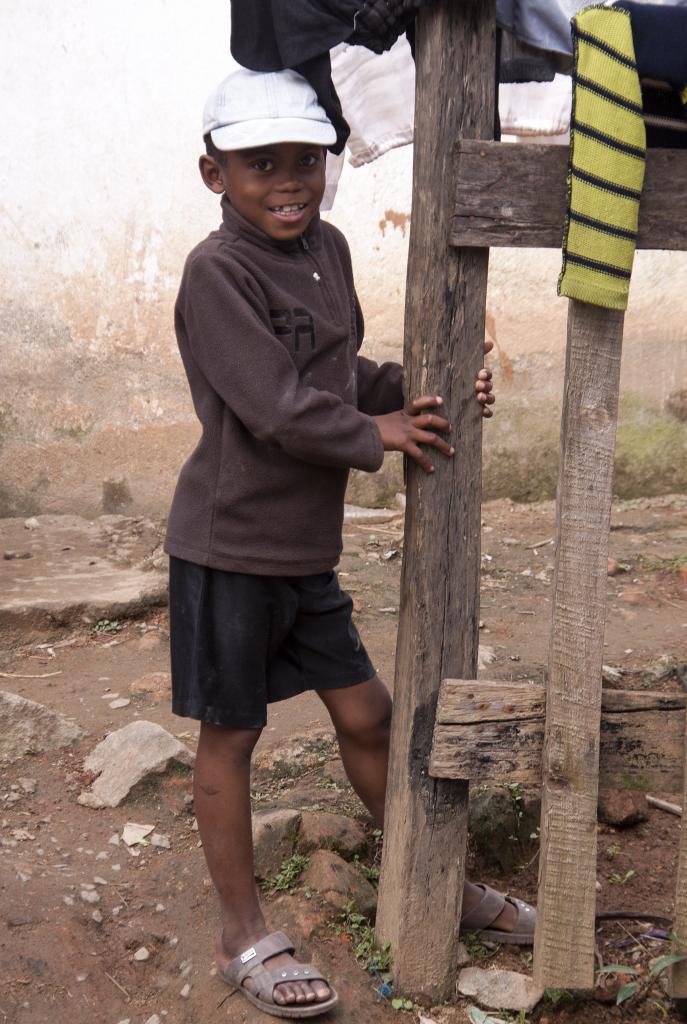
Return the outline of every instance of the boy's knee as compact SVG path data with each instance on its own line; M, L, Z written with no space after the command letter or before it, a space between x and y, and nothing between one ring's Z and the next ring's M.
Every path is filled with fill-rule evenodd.
M199 741L199 753L207 757L220 759L224 762L230 762L237 765L250 763L254 749L261 734L262 729L234 729L203 722L201 725Z
M380 681L379 687L375 687L368 700L346 709L339 709L341 713L335 718L335 725L337 732L353 740L362 745L375 745L382 741L386 741L390 730L392 707L391 696Z

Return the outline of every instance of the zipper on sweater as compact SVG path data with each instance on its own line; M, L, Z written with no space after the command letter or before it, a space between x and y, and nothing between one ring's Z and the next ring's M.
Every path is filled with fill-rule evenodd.
M299 243L305 255L314 265L316 269L313 274L315 282L320 285L323 291L326 304L332 317L338 322L340 318L338 311L331 292L319 265L305 237L301 236L299 239Z

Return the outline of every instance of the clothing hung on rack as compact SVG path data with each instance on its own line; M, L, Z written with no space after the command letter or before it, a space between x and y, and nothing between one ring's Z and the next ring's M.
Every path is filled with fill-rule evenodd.
M610 7L589 7L572 20L575 55L573 108L568 186L568 203L563 248L563 266L558 289L560 295L613 309L626 309L637 235L639 207L645 172L646 137L630 15L626 11Z

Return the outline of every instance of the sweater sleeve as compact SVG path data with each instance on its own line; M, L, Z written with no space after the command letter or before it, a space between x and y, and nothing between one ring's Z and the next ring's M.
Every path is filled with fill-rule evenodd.
M365 357L358 356L357 369L358 407L360 411L371 416L382 415L398 411L404 407L403 384L403 368L399 363L387 362L381 365ZM362 346L364 334L364 321L362 311L356 293L355 297L357 338L358 350Z
M248 430L260 440L273 442L295 458L318 465L376 471L383 462L383 445L379 431L371 418L330 392L306 386L301 382L294 362L272 331L263 305L243 270L227 257L215 252L196 256L187 266L183 300L179 306L192 357L212 387Z

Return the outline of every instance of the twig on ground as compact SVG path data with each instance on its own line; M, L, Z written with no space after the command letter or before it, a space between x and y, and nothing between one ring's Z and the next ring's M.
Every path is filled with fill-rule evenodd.
M543 546L554 543L554 537L550 537L529 547L530 550L535 550Z
M114 984L116 988L120 990L125 996L127 1000L130 1000L130 996L127 990L111 975L106 971L104 971L105 976Z
M40 674L20 674L0 672L0 677L5 678L14 678L18 679L22 678L27 679L41 679L61 675L62 671L56 671Z
M676 816L681 817L683 812L681 807L678 805L646 794L646 800L649 805L663 811L667 812Z

